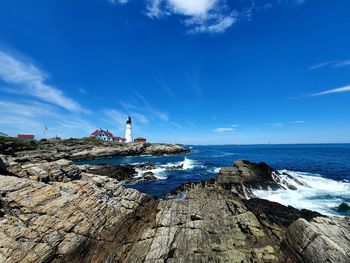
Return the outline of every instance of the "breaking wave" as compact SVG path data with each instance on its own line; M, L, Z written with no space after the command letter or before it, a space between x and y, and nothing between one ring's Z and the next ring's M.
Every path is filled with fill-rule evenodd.
M270 190L253 190L254 195L261 199L265 199L285 205L289 205L299 209L307 209L316 211L326 215L336 216L337 215L350 215L350 187L350 183L345 181L337 181L324 178L317 174L315 174L282 170L275 180L286 189ZM349 207L349 209L343 209L347 207Z
M137 168L136 170L137 174L134 178L141 178L143 177L145 173L152 172L157 179L167 179L168 177L168 172L171 171L175 170L179 171L184 170L191 170L197 167L204 167L201 165L196 161L185 157L183 161L171 163L164 164L162 165L158 165L153 169L144 170Z

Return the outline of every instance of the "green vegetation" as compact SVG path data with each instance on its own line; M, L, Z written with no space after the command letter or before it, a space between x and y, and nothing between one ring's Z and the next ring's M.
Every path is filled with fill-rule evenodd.
M12 137L6 137L0 136L0 142L1 146L5 145L5 144L17 151L34 150L38 148L39 144L37 141L30 141L20 140L16 138ZM6 148L5 146L4 148Z

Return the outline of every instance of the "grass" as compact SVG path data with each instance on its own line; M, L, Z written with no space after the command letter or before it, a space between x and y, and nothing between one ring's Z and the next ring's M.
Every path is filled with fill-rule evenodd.
M4 143L9 143L11 148L12 147L15 148L16 151L33 150L37 149L39 145L40 144L36 141L26 141L22 140L12 137L6 137L0 136L0 143L6 144Z

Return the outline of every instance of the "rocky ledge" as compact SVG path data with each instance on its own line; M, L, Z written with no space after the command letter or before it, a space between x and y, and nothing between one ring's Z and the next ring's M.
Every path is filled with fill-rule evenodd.
M49 161L54 161L62 159L77 160L86 160L104 157L143 155L156 155L175 154L186 153L190 151L179 145L175 144L143 143L116 143L100 141L95 139L77 139L61 140L39 141L35 141L27 143L22 142L15 139L9 139L5 141L0 141L0 157L11 162L26 163L28 162L32 163L44 160Z
M11 170L0 176L0 262L173 262L349 262L350 254L350 219L325 217L315 212L296 209L253 197L251 187L278 187L279 173L266 164L256 164L246 161L237 161L232 168L223 168L217 179L195 184L184 184L171 194L182 198L156 200L135 190L122 188L121 181L126 179L119 171L102 167L94 169L77 167L68 160L58 160L52 161L40 160L52 164L42 169L43 180L30 176L30 169L36 169L34 162L23 175L21 168ZM75 169L79 169L79 177L74 177L76 173ZM132 171L124 170L125 175Z

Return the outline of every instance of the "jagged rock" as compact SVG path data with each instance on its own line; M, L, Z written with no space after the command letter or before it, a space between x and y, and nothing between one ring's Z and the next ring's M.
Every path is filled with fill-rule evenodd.
M100 164L98 165L84 165L79 167L81 171L91 174L106 176L111 178L116 179L119 181L129 182L133 180L133 176L134 176L136 172L133 166L129 165L116 165Z
M152 181L157 180L157 176L156 178L153 172L147 172L143 174L140 182L150 182Z
M132 189L124 189L116 185L108 191L105 187L101 188L89 182L81 181L76 181L64 183L56 182L49 185L41 182L8 176L0 176L1 215L0 220L0 262L103 262L110 258L122 258L128 251L131 243L137 237L133 232L138 233L152 215L154 202L151 198Z
M285 206L278 203L256 198L246 200L242 200L247 207L251 211L258 217L259 221L264 225L267 230L268 228L275 237L280 241L283 239L285 230L295 221L300 218L303 218L309 221L310 220L316 217L323 216L316 212L304 209L300 210L294 208L290 206Z
M28 178L34 180L45 182L52 182L59 181L63 182L80 179L81 178L80 174L81 172L79 168L71 161L63 159L56 161L52 162L42 161L38 163L31 163L22 165L20 164L14 165L9 167L8 170L12 173L19 177Z
M294 222L288 229L286 233L286 243L291 252L295 257L295 259L301 262L311 262L309 263L327 262L348 263L350 258L350 218L336 218L316 217L309 222L306 220L301 218Z
M265 190L270 189L275 190L288 188L292 190L296 190L295 186L290 184L283 178L279 172L265 163L261 163L257 164L246 160L239 160L235 162L233 167L225 167L221 169L217 178L218 183L222 185L225 189L230 190L238 194L243 198L250 198L254 196L251 190L254 189L261 189ZM286 173L283 173L284 176L294 181L298 184L303 185L298 180L291 176Z
M146 262L159 262L176 263L185 262L266 262L346 262L350 255L350 219L320 217L319 213L303 210L299 210L265 200L246 198L240 190L252 187L264 187L280 179L274 176L277 171L265 164L255 164L245 161L236 162L234 167L222 170L218 179L213 179L198 183L185 184L173 192L177 195L182 194L181 200L172 199L156 200L135 190L122 188L121 183L135 168L104 165L93 167L86 165L79 168L69 160L49 160L51 155L37 152L32 155L0 156L5 168L9 168L16 176L0 176L0 262ZM56 149L56 155L61 156L75 151ZM68 144L59 147L75 147ZM155 176L148 171L148 176ZM79 178L74 177L79 172Z
M58 141L37 142L36 147L29 150L23 150L21 147L21 151L15 151L11 159L12 162L23 163L29 162L32 163L44 160L51 162L61 159L78 160L82 160L95 159L100 157L113 156L120 156L135 155L148 154L153 155L168 154L185 153L190 152L181 146L174 144L158 144L142 143L120 144L98 141L91 141L77 140L75 141L64 140ZM10 155L5 151L7 146L2 146L6 148L0 152L1 154Z
M279 250L278 246L266 233L254 214L248 210L241 201L225 191L202 189L192 189L185 200L166 200L158 202L156 218L153 227L143 232L139 241L135 243L126 258L126 262L280 262L285 257Z

